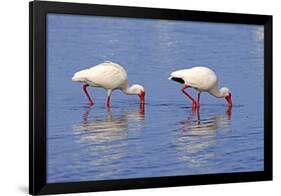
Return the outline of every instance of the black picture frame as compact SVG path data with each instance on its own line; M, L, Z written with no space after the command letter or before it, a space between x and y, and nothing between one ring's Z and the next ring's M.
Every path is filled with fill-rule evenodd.
M262 15L244 14L213 12L150 8L103 5L36 1L29 3L29 47L30 60L29 75L29 122L30 126L29 135L29 193L33 195L44 194L72 193L98 191L148 188L211 184L258 181L272 180L272 175L273 171L272 167L272 16L268 15ZM131 179L94 181L63 183L47 183L46 180L46 83L46 15L49 13L57 13L87 15L124 17L157 19L180 20L244 24L255 24L264 25L264 128L264 171L250 172L210 174L181 176L161 177Z

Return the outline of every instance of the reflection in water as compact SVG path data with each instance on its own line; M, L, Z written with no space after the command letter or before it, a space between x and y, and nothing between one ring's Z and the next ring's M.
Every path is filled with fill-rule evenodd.
M89 118L91 108L87 108L83 116L83 121L74 125L73 128L77 137L77 141L82 147L81 152L87 154L87 158L89 166L95 166L95 169L101 171L104 169L104 172L100 172L99 178L110 176L116 173L118 173L118 169L124 168L118 160L127 156L127 151L126 147L130 139L129 137L129 133L138 132L143 130L144 124L144 105L140 105L140 108L136 111L137 110L129 111L125 111L121 114L117 115L113 115L111 111L107 111L106 116L102 118L97 119Z
M193 111L185 120L180 122L181 127L179 131L176 132L177 136L175 140L176 145L178 150L178 158L185 163L187 167L197 168L206 172L202 166L211 158L215 156L215 152L211 148L216 142L216 136L218 128L226 128L230 125L231 119L231 108L228 108L227 111L221 114L217 114L204 112L202 117L199 110Z
M144 120L144 106L140 105L139 111L126 111L121 114L117 116L113 116L110 110L108 110L106 116L101 119L89 119L89 114L91 110L91 106L87 108L83 116L83 121L75 125L74 124L74 129L79 136L80 134L80 141L90 141L98 144L111 141L114 141L126 138L128 133L128 125L130 120L134 125L133 130L140 130L142 125L138 124Z

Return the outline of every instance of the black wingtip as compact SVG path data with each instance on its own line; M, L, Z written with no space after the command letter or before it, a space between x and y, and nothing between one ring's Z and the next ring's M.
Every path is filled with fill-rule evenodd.
M185 83L183 79L182 78L172 77L170 79L177 82L184 84Z

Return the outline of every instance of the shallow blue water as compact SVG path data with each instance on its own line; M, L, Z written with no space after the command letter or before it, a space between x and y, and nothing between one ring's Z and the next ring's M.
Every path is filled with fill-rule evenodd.
M47 21L47 95L47 182L64 182L166 176L263 170L263 27L255 25L241 25L179 21L136 19L48 14ZM86 98L82 90L81 84L72 82L71 78L74 72L87 68L104 61L109 60L121 64L128 72L129 82L142 84L146 90L146 104L144 108L139 107L137 96L127 96L118 91L113 91L111 111L107 111L105 105L106 94L104 90L95 88L88 88L96 103L93 108L88 107ZM214 69L219 78L219 85L230 87L234 105L231 112L227 112L225 100L215 98L206 93L202 94L200 111L192 111L190 101L180 92L181 84L168 80L169 73L177 69L188 68L196 65L204 65ZM196 95L192 90L188 90L192 95Z

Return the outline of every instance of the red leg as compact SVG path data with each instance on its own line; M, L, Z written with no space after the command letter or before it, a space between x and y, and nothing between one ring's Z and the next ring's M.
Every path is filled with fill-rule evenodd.
M197 106L195 99L186 92L185 89L189 87L188 85L185 85L181 90L188 98L192 100L192 108L196 108L196 104Z
M91 98L87 90L87 88L89 85L88 84L84 84L83 87L83 89L88 99L89 103L90 106L94 105L94 103Z
M201 92L199 92L198 95L197 104L197 108L201 107L200 106L200 96Z
M110 96L107 96L107 106L109 109L110 105Z

